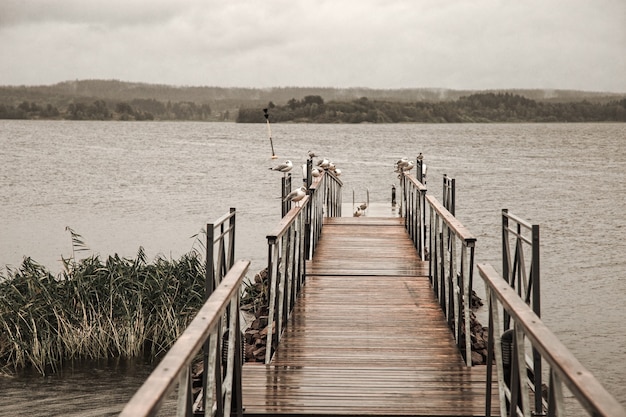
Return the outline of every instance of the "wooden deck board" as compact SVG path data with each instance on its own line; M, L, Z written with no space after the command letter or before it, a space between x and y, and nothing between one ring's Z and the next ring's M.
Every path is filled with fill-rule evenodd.
M428 264L420 260L403 227L401 218L327 218L313 261L307 262L307 281L292 313L280 344L270 365L246 364L243 370L243 399L246 415L354 415L479 416L485 413L485 367L466 368L428 281ZM492 411L497 412L497 390L494 390Z

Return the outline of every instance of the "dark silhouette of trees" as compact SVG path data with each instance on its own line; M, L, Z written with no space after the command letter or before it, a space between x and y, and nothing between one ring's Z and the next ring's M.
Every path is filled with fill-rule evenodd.
M0 118L9 119L127 120L170 120L225 121L264 123L265 119L261 109L269 108L270 122L358 123L413 123L518 122L581 122L626 121L626 98L618 94L569 91L565 90L511 90L507 92L485 92L477 93L440 89L419 89L377 90L362 88L339 89L294 87L265 89L202 87L177 87L124 82L113 80L86 80L60 83L52 86L14 87L0 86Z
M335 101L326 102L319 96L306 96L303 100L290 99L285 106L276 106L271 109L270 116L271 121L280 122L351 123L398 123L407 122L430 123L499 122L601 122L609 121L618 122L626 122L626 99L604 103L595 103L585 100L577 102L554 103L550 102L539 102L513 93L482 93L461 97L457 100L433 102L398 102L371 100L365 97L347 102ZM263 123L263 116L259 108L241 108L236 122L249 123Z

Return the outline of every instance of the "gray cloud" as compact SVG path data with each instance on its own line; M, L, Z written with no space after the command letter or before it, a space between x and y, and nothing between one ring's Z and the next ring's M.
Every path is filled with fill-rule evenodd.
M479 89L490 88L561 88L626 92L626 4L623 0L528 0L521 2L502 0L345 0L325 1L303 0L268 0L264 2L199 0L115 0L101 1L65 0L3 0L0 10L0 84L45 84L71 79L99 78L183 85L212 85L257 87L280 86L361 86L377 88L434 87Z

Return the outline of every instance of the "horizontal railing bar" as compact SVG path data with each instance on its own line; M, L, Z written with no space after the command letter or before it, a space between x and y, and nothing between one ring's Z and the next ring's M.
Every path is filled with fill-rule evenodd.
M220 241L223 237L228 235L234 228L233 226L229 226L220 234L214 238L213 243L216 243Z
M420 191L427 191L427 189L425 185L424 185L418 180L407 173L406 172L402 174Z
M240 260L234 264L222 281L202 307L187 328L175 343L148 378L127 404L119 416L146 416L155 415L163 400L178 381L179 374L191 361L218 322L233 296L237 295L249 266L250 261Z
M520 233L517 232L517 230L513 229L509 226L510 227L506 227L503 229L511 233L515 236L519 238L526 243L532 245L532 239L529 238Z
M560 376L565 384L580 403L591 415L596 416L626 417L626 412L619 402L609 393L605 389L593 375L586 369L548 328L523 300L518 297L513 288L488 264L477 265L480 274L484 281L516 323L522 327L526 336L547 362Z
M506 217L518 223L526 228L530 230L532 230L532 225L525 220L509 212L505 211L501 212L505 218Z
M278 225L274 230L274 231L265 237L269 240L275 240L282 236L288 230L290 226L296 219L298 214L306 205L309 202L310 196L306 195L300 202L299 201L300 205L292 208L281 220Z
M426 199L427 199L431 207L440 215L445 222L455 233L461 239L469 246L473 246L476 240L476 239L463 224L444 207L435 197L426 194Z
M235 216L236 212L234 210L225 214L216 220L213 224L214 228L215 228L226 222L226 221Z

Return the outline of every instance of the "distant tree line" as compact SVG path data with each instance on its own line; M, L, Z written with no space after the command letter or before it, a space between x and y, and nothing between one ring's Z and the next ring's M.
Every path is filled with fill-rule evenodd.
M103 100L96 100L90 103L80 102L73 102L61 109L51 104L40 105L34 102L25 101L16 106L0 104L0 119L55 119L78 120L134 120L138 121L153 120L188 120L203 121L210 120L211 114L211 107L207 104L198 104L186 101L180 102L163 102L153 99L134 99L129 102L124 101L115 103L110 105Z
M371 100L365 97L347 102L339 101L330 101L326 104L321 96L307 96L300 100L292 99L282 106L277 106L271 102L267 106L271 122L351 123L394 123L409 122L432 123L499 122L626 122L626 98L605 103L594 103L587 101L555 103L551 102L540 102L510 93L481 93L461 97L457 100L437 102L398 102ZM243 123L260 123L265 122L264 112L258 108L240 108L236 122Z
M416 122L420 123L513 122L626 122L626 98L600 102L586 100L561 102L537 101L517 94L488 92L462 96L455 100L406 102L402 101L376 100L364 97L347 101L332 100L327 102L319 95L308 95L299 100L292 98L283 105L275 105L272 101L267 104L271 122L350 123L397 123ZM209 103L200 104L192 101L163 101L152 98L136 98L128 101L107 101L100 99L89 101L75 100L66 105L42 104L35 101L24 100L18 105L0 104L0 119L54 119L77 120L171 120L216 121L229 120L231 116L228 109L213 115ZM261 123L266 122L261 108L255 104L238 108L236 121L242 123Z

